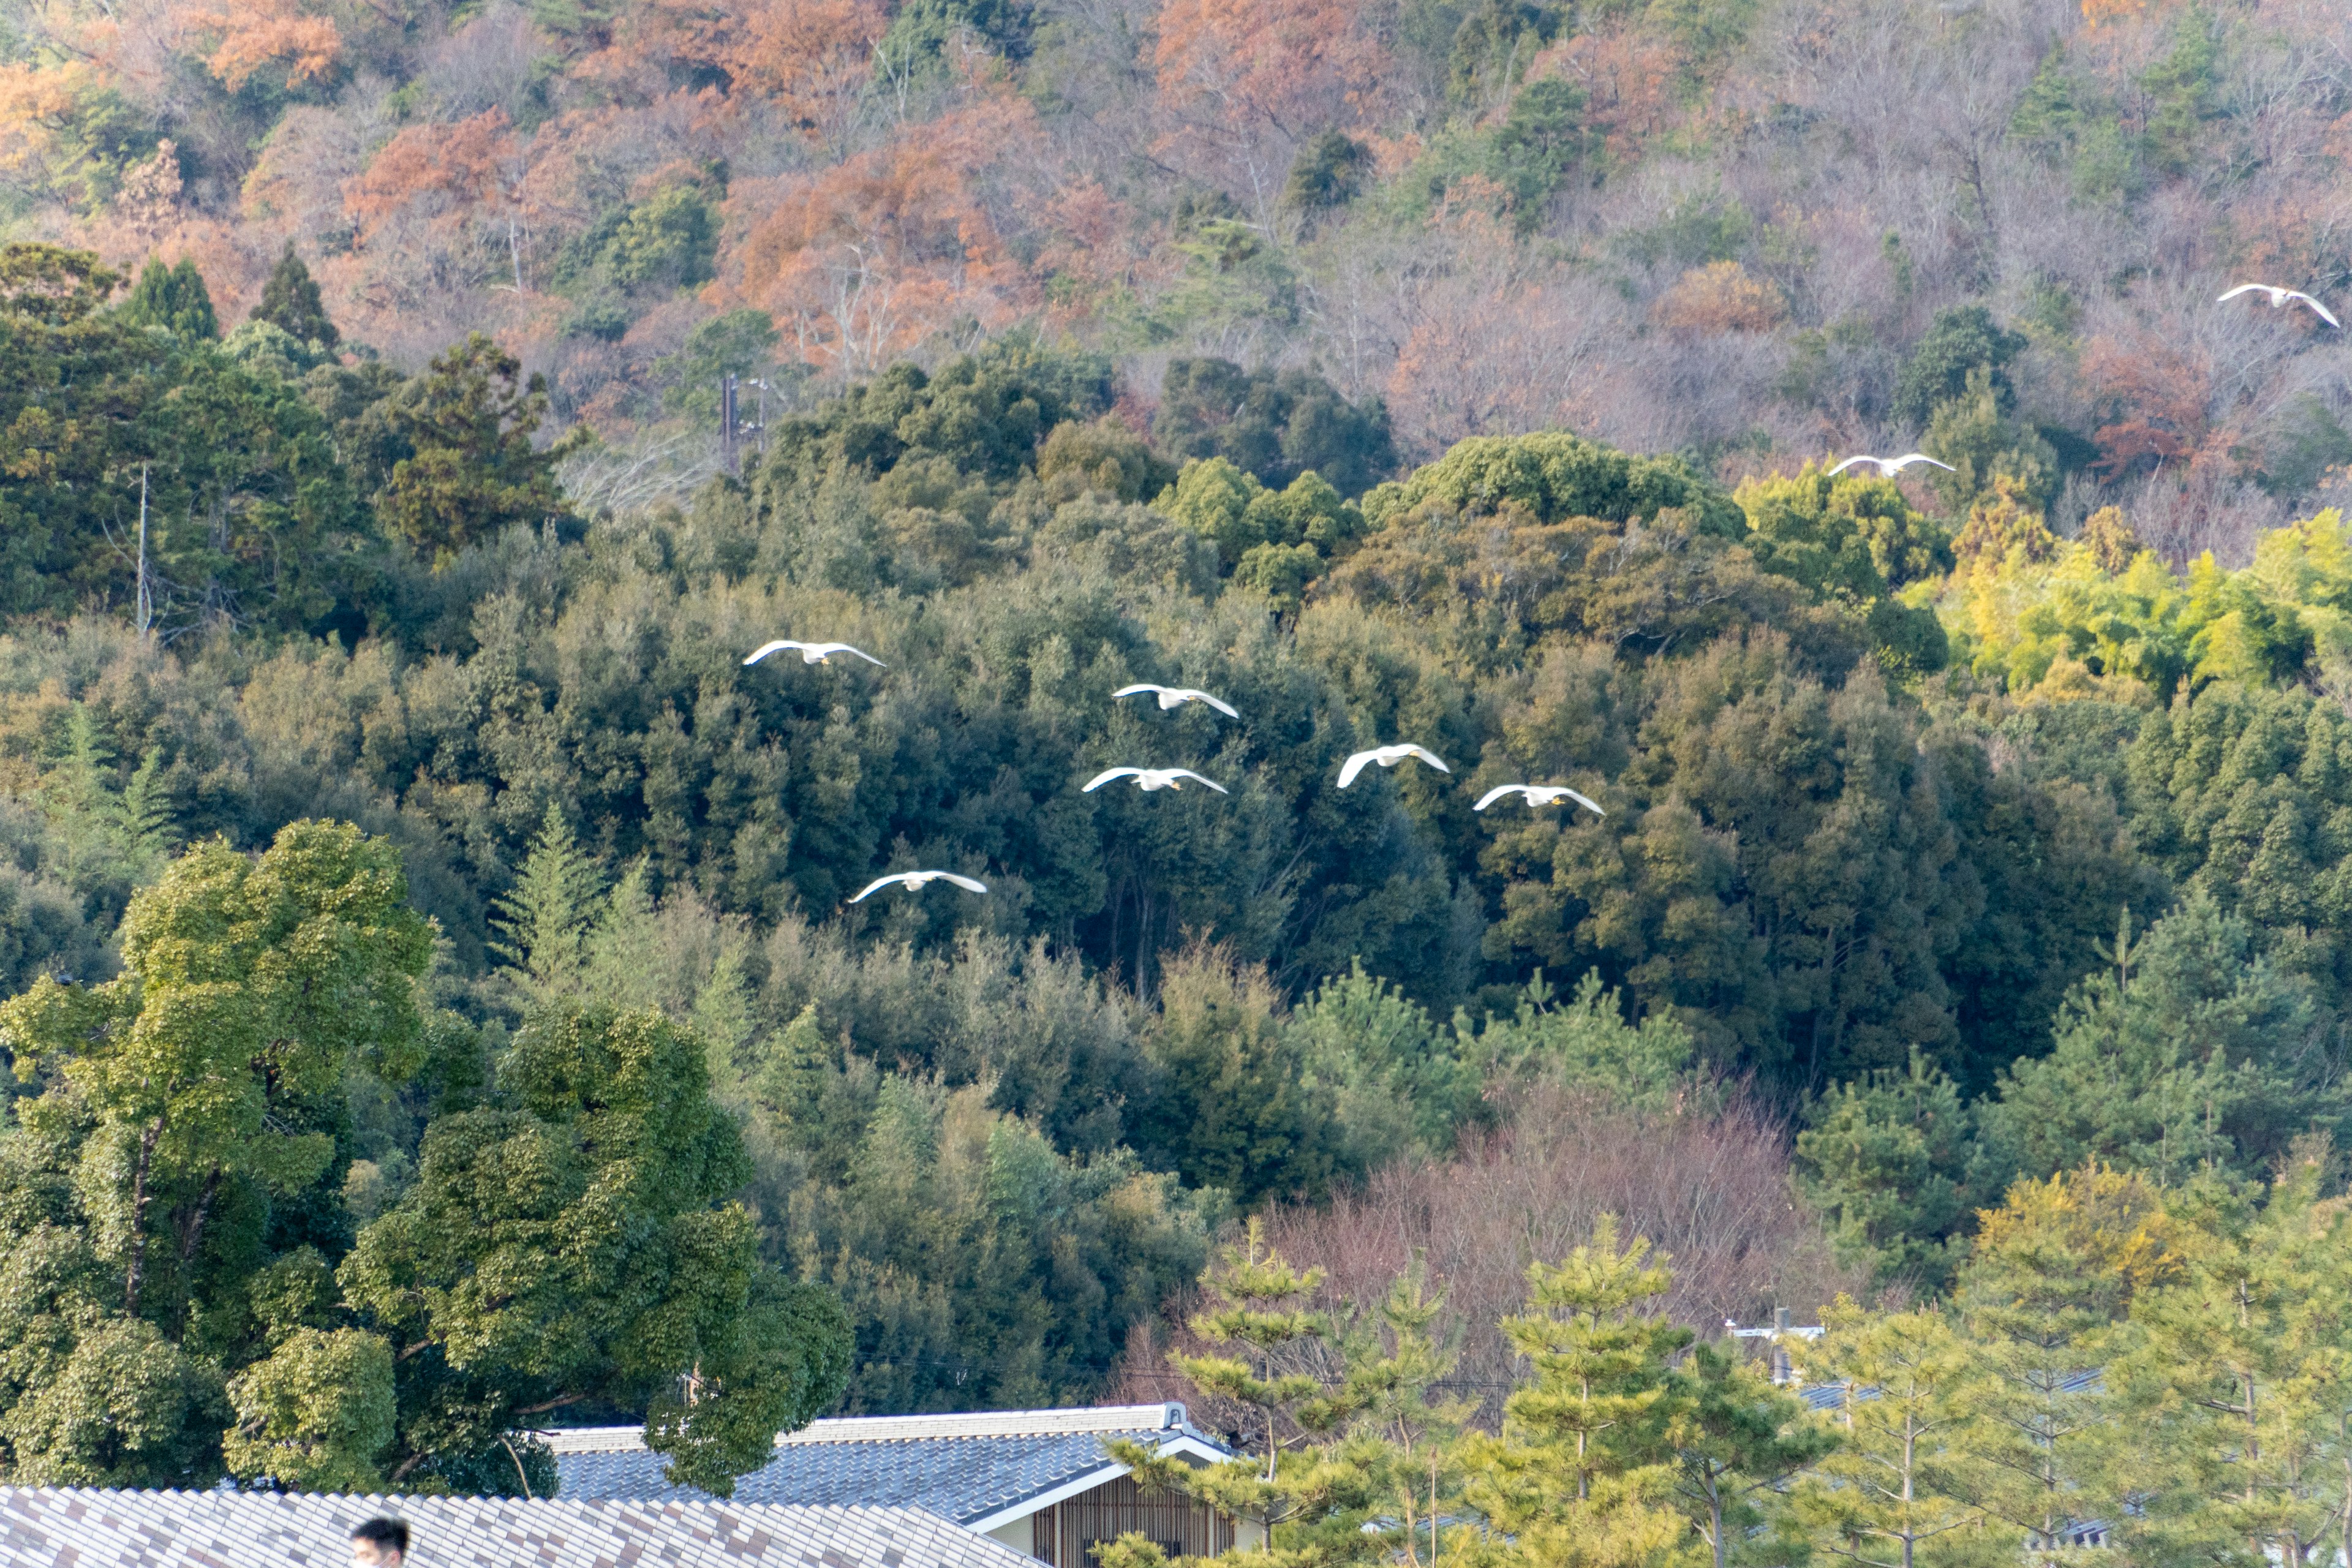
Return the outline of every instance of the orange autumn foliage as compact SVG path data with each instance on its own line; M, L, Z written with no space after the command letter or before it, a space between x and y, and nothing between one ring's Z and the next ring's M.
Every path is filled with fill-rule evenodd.
M37 66L27 63L0 64L0 173L31 172L51 149L56 133L76 110L84 94L100 85L95 69L85 62L75 61L57 66Z
M1005 251L982 193L982 180L993 164L1034 132L1035 113L1024 100L1000 93L986 97L821 173L740 186L730 206L759 216L741 244L741 299L766 310L796 337L805 359L862 374L877 370L957 318L969 318L984 329L1004 325L1029 301L1025 273Z
M2090 342L2083 363L2083 375L2092 393L2098 425L2093 437L2102 454L2098 466L2117 475L2144 458L2178 459L2197 451L2207 432L2211 372L2203 357L2152 331L2141 331L2126 339L2103 334Z
M872 79L872 50L888 26L887 9L877 0L651 0L632 11L611 44L589 68L590 73L609 83L637 81L645 96L659 96L660 85L681 65L722 74L730 85L724 101L731 110L753 96L781 107L790 121L813 140L837 145Z
M1580 32L1541 52L1530 70L1530 77L1557 76L1582 89L1586 94L1585 121L1599 134L1612 160L1636 161L1642 144L1678 121L1682 111L1675 89L1681 60L1673 47L1622 26L1604 31Z
M822 140L846 117L871 81L871 52L887 26L888 16L877 0L767 0L751 8L737 49L723 62L739 86L776 100L804 132Z
M1297 140L1342 118L1349 108L1371 89L1383 62L1382 50L1357 25L1360 8L1343 0L1165 0L1160 11L1154 65L1161 92L1177 107L1212 113L1222 121L1261 121Z
M394 216L414 212L440 223L457 221L507 195L520 155L504 110L494 108L453 125L415 125L404 129L385 144L362 174L345 184L343 195L347 212L359 222L363 240Z
M332 19L303 14L297 0L203 0L176 9L173 20L180 26L213 38L204 62L220 82L232 92L239 89L263 68L282 62L289 68L285 84L289 89L328 75L341 58L342 40Z

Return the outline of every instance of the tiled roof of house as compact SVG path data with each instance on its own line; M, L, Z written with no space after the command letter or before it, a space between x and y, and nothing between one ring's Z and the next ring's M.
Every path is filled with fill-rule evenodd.
M350 1528L377 1514L401 1518L412 1527L410 1568L603 1568L633 1562L678 1568L1024 1568L1029 1559L1001 1544L912 1509L743 1505L709 1501L640 1502L433 1498L0 1488L0 1564L7 1568L348 1568Z
M1224 1446L1191 1426L1180 1404L826 1420L780 1438L774 1459L736 1482L735 1500L751 1503L909 1505L961 1525L973 1523L1114 1467L1104 1444L1115 1436L1158 1445L1181 1436L1221 1453ZM573 1499L687 1499L704 1495L663 1479L664 1457L644 1449L637 1427L574 1430L545 1434L555 1451L562 1496Z

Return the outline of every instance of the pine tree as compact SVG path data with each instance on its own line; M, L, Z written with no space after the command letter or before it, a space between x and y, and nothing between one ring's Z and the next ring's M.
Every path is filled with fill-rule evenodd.
M1842 1440L1839 1447L1815 1465L1793 1491L1793 1511L1819 1552L1861 1568L1924 1568L1931 1564L2014 1563L2011 1533L1990 1526L1986 1510L1960 1490L1958 1471L1976 1433L1965 1395L1969 1375L1969 1355L1944 1314L1933 1308L1874 1315L1843 1296L1822 1313L1827 1334L1801 1355L1798 1370L1806 1382L1833 1384L1841 1397L1826 1418Z
M1670 1380L1672 1406L1665 1431L1675 1469L1674 1494L1710 1549L1715 1568L1726 1568L1734 1542L1747 1541L1766 1520L1758 1501L1837 1446L1834 1433L1807 1419L1805 1405L1724 1347L1699 1343Z
M1502 1436L1470 1440L1465 1453L1472 1472L1464 1495L1509 1545L1502 1554L1516 1563L1590 1564L1608 1568L1663 1563L1690 1540L1691 1527L1670 1504L1675 1476L1667 1437L1669 1360L1691 1342L1691 1332L1668 1321L1657 1309L1672 1278L1642 1237L1621 1247L1615 1216L1601 1215L1591 1239L1555 1268L1535 1263L1528 1269L1530 1312L1505 1321L1507 1334L1533 1365L1533 1382L1509 1396Z
M2117 1489L2128 1489L2137 1507L2116 1521L2122 1542L2138 1560L2304 1567L2338 1563L2347 1544L2347 1474L2352 1457L2352 1226L2340 1201L2319 1196L2329 1153L2322 1138L2296 1150L2258 1217L2244 1217L2242 1203L2210 1205L2219 1230L2188 1246L2180 1281L2134 1301L2137 1347L2107 1368L2120 1415L2112 1458Z
M1425 1260L1418 1254L1404 1273L1392 1281L1370 1330L1339 1336L1346 1372L1331 1411L1345 1424L1291 1482L1290 1511L1313 1518L1312 1527L1290 1532L1300 1547L1328 1563L1365 1555L1369 1542L1379 1542L1375 1559L1421 1568L1421 1548L1428 1545L1433 1563L1446 1554L1440 1534L1450 1515L1458 1515L1462 1467L1460 1440L1477 1399L1432 1399L1432 1389L1451 1374L1456 1360L1436 1327L1445 1306L1445 1291L1430 1289ZM1399 1550L1389 1549L1390 1529L1393 1526Z
M376 502L386 523L436 560L491 537L516 522L536 527L567 514L567 504L554 472L560 463L590 437L583 427L542 446L533 437L551 411L547 382L485 334L477 333L441 354L382 407L388 434L409 454L395 460Z
M161 750L151 749L125 788L118 785L113 750L86 705L77 701L68 712L65 753L43 782L44 799L64 843L64 879L84 897L97 896L103 901L127 897L131 889L152 880L161 871L172 847L173 814L162 783Z
M2302 1129L2340 1122L2348 1100L2330 1058L2311 1049L2318 1014L2309 981L2257 952L2253 927L2200 887L2136 944L2120 932L2116 971L2092 973L2069 990L2053 1026L2053 1048L2045 1056L2018 1060L2003 1077L1996 1100L1979 1103L1977 1115L1987 1140L2021 1175L2044 1176L2097 1158L2176 1183L2209 1163L2250 1176L2286 1153Z
M175 847L173 811L163 782L163 755L161 748L149 748L123 790L121 804L121 825L124 845L142 860L143 868L158 869Z
M2122 1321L2137 1296L2179 1273L2181 1227L2164 1213L2158 1189L2141 1176L2095 1164L2048 1181L2017 1183L2000 1209L1985 1212L1958 1299L1970 1359L1969 1405L1978 1422L1962 1465L1968 1491L2024 1535L2030 1563L2052 1568L2084 1551L2067 1544L2066 1527L2085 1518L2115 1515L2122 1498L2101 1492L2098 1458L2110 1429L2108 1389L2098 1373L2121 1347Z
M1279 1451L1297 1436L1282 1430L1286 1421L1303 1433L1329 1426L1324 1383L1306 1373L1283 1370L1297 1350L1327 1338L1329 1327L1324 1315L1298 1302L1320 1288L1325 1276L1321 1269L1297 1270L1265 1243L1263 1220L1252 1217L1242 1247L1226 1247L1222 1267L1203 1276L1202 1282L1213 1305L1190 1321L1194 1332L1224 1353L1171 1356L1171 1362L1204 1391L1257 1410L1265 1439L1263 1479L1270 1485L1276 1478Z
M1477 1532L1460 1520L1461 1436L1476 1400L1433 1400L1431 1391L1455 1364L1437 1329L1445 1294L1430 1290L1423 1258L1394 1280L1370 1323L1314 1318L1299 1334L1301 1318L1266 1307L1312 1289L1319 1275L1293 1272L1276 1255L1255 1256L1262 1228L1253 1222L1252 1240L1243 1253L1228 1252L1223 1272L1209 1278L1228 1306L1222 1326L1234 1342L1251 1345L1266 1363L1309 1342L1327 1363L1335 1354L1342 1370L1334 1384L1308 1375L1234 1380L1231 1366L1176 1354L1169 1359L1200 1382L1196 1366L1290 1418L1301 1439L1287 1454L1271 1441L1266 1467L1247 1457L1202 1469L1122 1440L1109 1446L1145 1489L1200 1498L1223 1512L1252 1514L1280 1529L1266 1548L1269 1568L1332 1568L1358 1561L1421 1568L1424 1543L1434 1564L1442 1552L1441 1525L1453 1517L1458 1558ZM1166 1568L1166 1552L1141 1534L1131 1533L1100 1549L1100 1568Z
M331 350L339 342L340 333L323 308L320 289L289 240L268 281L261 299L250 318L279 327L299 342L314 342Z
M590 937L598 912L599 872L594 860L580 847L560 808L551 802L538 834L533 838L513 891L493 902L492 928L500 935L488 945L515 973L515 982L533 1008L562 999L577 999L587 977Z
M218 321L205 284L192 260L184 258L169 268L158 260L150 259L121 308L123 318L137 324L162 327L183 338L217 339Z
M584 994L599 1002L625 1010L663 1010L669 999L661 994L661 971L656 960L656 912L647 884L649 868L642 857L632 862L611 891L584 940Z

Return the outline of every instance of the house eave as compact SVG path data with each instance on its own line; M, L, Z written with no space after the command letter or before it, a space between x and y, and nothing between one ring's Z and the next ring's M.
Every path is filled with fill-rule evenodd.
M961 1521L966 1529L983 1534L1130 1473L1130 1467L1108 1458L1102 1466L1025 1499L977 1518ZM1234 1457L1213 1445L1181 1433L1158 1444L1156 1453L1194 1458L1207 1465L1225 1462Z

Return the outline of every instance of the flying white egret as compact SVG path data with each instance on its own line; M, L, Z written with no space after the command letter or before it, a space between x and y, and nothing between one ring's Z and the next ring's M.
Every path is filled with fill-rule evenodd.
M1496 786L1485 794L1474 806L1473 810L1482 812L1501 797L1516 793L1521 795L1530 808L1553 805L1564 798L1571 800L1602 816L1606 816L1605 811L1592 799L1567 786L1514 784Z
M1185 779L1194 780L1221 794L1228 794L1224 787L1190 769L1177 768L1159 770L1123 766L1110 769L1097 775L1082 787L1082 793L1089 793L1105 784L1121 778L1133 777L1141 790L1150 791L1180 789L1180 781Z
M2320 301L2306 293L2276 286L2258 283L2245 283L2233 288L2218 298L2216 302L2223 302L2250 292L2266 293L2273 309L2282 309L2290 300L2298 301L2307 306L2332 328L2341 328L2341 322Z
M1339 774L1338 788L1347 788L1368 763L1376 763L1383 768L1392 768L1407 758L1414 758L1450 774L1451 769L1433 753L1417 744L1402 743L1360 752L1348 758Z
M974 879L942 870L917 870L887 875L877 879L846 902L855 904L885 887L896 884L911 890L919 890L934 880L944 879L972 892L985 894L988 890L985 884Z
M1237 710L1204 690L1167 687L1150 683L1137 683L1121 689L1111 695L1116 699L1144 693L1156 694L1159 707L1163 710L1173 710L1187 702L1202 702L1231 718L1239 719Z
M1832 477L1852 467L1865 463L1876 465L1881 478L1894 478L1909 466L1924 462L1949 471L1956 471L1951 466L1921 453L1915 452L1893 458L1885 458L1869 455L1858 455L1843 460L1827 471Z
M799 650L805 665L828 664L833 655L847 653L880 667L887 668L881 661L846 643L807 643L787 639L778 639L765 644L742 661L747 668L779 651Z

